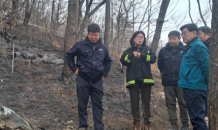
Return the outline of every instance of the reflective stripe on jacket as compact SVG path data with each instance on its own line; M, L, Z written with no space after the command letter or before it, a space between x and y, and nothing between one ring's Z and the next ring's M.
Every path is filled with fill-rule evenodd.
M154 84L154 81L152 77L150 64L152 64L156 62L156 56L154 52L147 46L146 45L142 45L138 50L135 46L133 46L129 48L125 51L124 52L120 59L121 63L125 66L127 66L126 75L126 86L128 87L134 84L135 84L136 80L139 80L135 78L139 75L141 75L141 76L140 80L143 81L145 85L150 86ZM141 55L140 58L134 57L133 52L135 51L137 51L142 54ZM136 71L137 69L137 73Z

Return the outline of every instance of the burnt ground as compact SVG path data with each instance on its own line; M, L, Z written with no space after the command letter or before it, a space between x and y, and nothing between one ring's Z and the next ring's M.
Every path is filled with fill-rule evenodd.
M78 127L78 120L76 88L75 79L76 77L73 73L70 77L71 81L69 85L65 85L60 79L63 67L62 65L58 65L43 63L41 58L34 59L32 62L28 59L24 59L23 57L16 57L15 60L14 75L12 79L11 74L11 58L3 55L0 58L0 104L13 110L19 115L28 119L32 123L34 127L42 128L48 130L76 130ZM127 93L127 97L123 99L123 75L120 71L119 59L114 57L111 70L108 76L104 80L104 93L103 104L104 112L103 119L106 130L131 130L134 128L132 123L133 119L131 113L130 100L128 90ZM165 130L169 124L168 119L161 80L156 66L152 64L152 72L155 80L155 84L152 88L151 113L151 119L153 130ZM63 52L59 51L56 49L48 49L48 47L44 45L43 41L36 43L29 43L26 41L17 41L16 46L18 51L24 51L38 53L49 56L52 56L58 59L63 59ZM88 103L88 109L89 117L88 119L89 129L94 130L91 107L91 103ZM8 45L1 43L0 46L1 49Z

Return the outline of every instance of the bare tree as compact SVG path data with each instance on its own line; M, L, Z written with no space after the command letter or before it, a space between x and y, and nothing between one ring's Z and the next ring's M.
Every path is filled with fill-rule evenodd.
M50 27L50 23L51 13L49 6L50 2L50 0L37 0L34 8L33 9L32 15L35 16L31 18L30 21L33 24L37 24L35 25L42 26L48 28Z
M116 25L115 26L116 34L113 39L113 49L114 51L115 44L118 39L121 35L121 27L123 15L124 15L122 7L122 2L120 2L119 6L118 4L118 9L116 19Z
M51 23L50 28L54 30L56 30L61 26L59 25L63 25L66 21L66 8L67 2L63 0L53 0L52 2L52 6L51 19Z
M148 4L148 27L147 32L146 43L150 42L149 41L149 34L150 30L151 16L151 7L152 1L149 1Z
M191 20L192 23L194 23L191 15L191 4L190 0L188 0L189 2L189 16Z
M156 51L157 50L159 41L161 34L163 23L166 21L164 21L168 6L170 2L170 0L163 0L161 4L159 15L157 20L155 32L151 45L151 48L155 53Z
M66 57L65 59L66 54L76 41L76 36L77 26L79 10L79 1L77 0L69 0L68 7L68 15L66 28L65 32L64 43L64 64L62 73L62 77L61 79L67 84L69 84L69 76L71 72L71 71L66 62Z
M55 4L55 0L52 0L52 5L51 18L51 22L50 29L53 29L54 25L54 16Z
M107 1L105 0L104 0L100 3L92 10L91 9L91 8L93 4L93 0L86 0L86 8L85 15L81 24L79 30L77 38L77 40L81 40L83 36L83 33L91 16Z
M3 6L3 0L0 0L0 10L2 10Z
M112 5L111 10L111 17L110 21L111 23L110 22L111 26L110 33L111 31L110 37L111 41L112 41L114 34L113 36L114 30L114 4L113 0L111 2L111 7Z
M11 24L12 30L16 25L16 15L18 7L19 0L12 0L12 9L11 13L12 11L12 16L10 20L11 20Z
M134 6L132 1L131 3L130 1L129 5L128 3L129 7L127 7L125 2L123 1L125 0L122 0L123 3L126 16L125 17L123 29L122 38L122 43L121 47L123 48L124 46L124 42L126 30L128 26L128 24L131 22L128 21L129 17L129 13L132 6Z
M212 34L210 42L210 49L209 47L210 52L210 56L209 77L209 87L208 85L209 91L209 129L212 130L217 130L218 128L218 108L217 110L218 102L218 86L217 82L218 78L218 59L217 61L218 55L217 51L218 49L218 2L217 0L213 0L212 17L212 26L211 24L212 31L211 29Z
M83 5L85 0L79 0L79 11L78 24L78 28L79 26L82 21L82 7Z
M176 26L172 28L176 28L178 31L181 25L184 21L186 17L188 9L185 14L184 12L184 16L181 15L183 14L177 14L179 15L174 14L171 16L171 20L174 24Z
M209 8L212 13L211 1L212 0L209 0Z
M29 0L25 0L26 2L25 13L25 17L23 23L24 26L28 26L29 20L30 20L34 5L35 5L35 0L32 1L31 6L32 7L29 7L30 3Z
M106 3L105 19L105 25L104 38L104 42L107 47L109 46L110 34L110 0L107 0Z
M199 0L197 0L199 12L200 14L200 16L205 26L207 26L207 24L202 14L201 9L200 3Z

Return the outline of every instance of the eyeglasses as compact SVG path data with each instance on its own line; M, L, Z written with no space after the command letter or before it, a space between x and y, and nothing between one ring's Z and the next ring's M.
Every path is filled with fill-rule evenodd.
M191 32L182 32L181 36L186 35Z
M142 36L137 36L134 38L140 39L144 39L144 37Z

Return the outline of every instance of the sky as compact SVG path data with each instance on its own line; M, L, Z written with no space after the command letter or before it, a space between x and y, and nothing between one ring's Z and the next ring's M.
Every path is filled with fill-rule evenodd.
M179 28L183 25L189 23L191 23L188 10L189 2L188 0L171 0L169 5L165 19L166 23L165 21L162 29L160 42L161 40L163 44L163 47L168 41L168 33L173 30L177 30L180 31ZM196 23L200 17L197 1L197 0L190 0L191 4L191 15L193 19L194 23ZM142 4L141 5L141 11L140 8L136 7L135 12L138 13L141 17L135 20L136 22L140 22L142 18L143 14L147 4L146 5L147 0L144 0ZM206 9L209 9L209 0L199 0L200 1L202 13L204 13ZM211 27L211 13L209 10L207 15L208 17L206 21L208 26ZM102 7L98 13L95 15L104 15L105 10L103 9L106 7ZM152 19L156 20L158 18L159 10L158 10L152 18ZM176 21L181 24L177 26L176 26L175 22L172 20L172 16L174 17L175 21ZM199 22L197 23L198 27L203 26L204 26L203 22ZM138 29L139 23L137 24L135 24L135 31ZM132 12L130 12L129 17L130 20L132 20ZM156 22L153 25L152 30L155 30ZM152 3L155 3L160 0L152 0ZM147 28L141 31L144 31L146 35L147 32ZM104 23L104 18L101 18L103 19L98 21L100 21ZM151 39L148 41L152 41L152 37ZM134 0L137 1L142 1L140 0ZM154 35L154 34L155 33L151 34ZM112 0L115 1L117 0ZM146 18L145 21L147 20Z
M164 20L171 19L171 16L171 15L175 13L175 18L180 20L184 18L184 14L185 16L186 14L185 19L182 23L180 27L185 24L190 23L191 23L191 21L189 15L187 11L189 3L188 0L178 0L178 5L176 1L174 3L173 0L171 0L171 2L167 11L167 13L172 12ZM172 25L174 25L174 22L172 20L170 21L164 23L163 31L162 30L161 37L162 40L165 44L168 40L168 33L173 30L178 30L179 32L179 28L175 28L177 27ZM196 22L200 16L198 7L197 0L190 0L191 4L191 15L193 19L194 22ZM209 0L200 0L200 2L202 13L207 9L208 9L209 5ZM212 12L208 13L209 18L206 21L208 26L211 27L211 13ZM203 26L205 25L201 22L202 23L197 23L198 27ZM168 27L166 31L164 28Z

